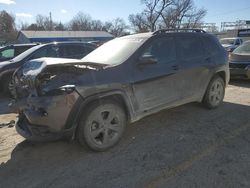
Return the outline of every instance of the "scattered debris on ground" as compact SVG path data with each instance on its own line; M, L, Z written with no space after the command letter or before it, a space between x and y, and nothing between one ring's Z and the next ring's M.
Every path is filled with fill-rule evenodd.
M11 122L6 123L2 123L0 124L0 128L5 128L3 127L11 128L15 126L15 121L13 120L9 121Z

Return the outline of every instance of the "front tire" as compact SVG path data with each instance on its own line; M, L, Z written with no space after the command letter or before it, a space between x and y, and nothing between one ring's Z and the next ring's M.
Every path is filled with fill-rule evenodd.
M215 76L210 82L209 84L203 100L203 104L208 108L210 109L214 109L221 105L221 104L223 101L225 93L225 83L223 79L219 76Z
M95 151L104 151L112 147L119 142L124 132L127 122L126 114L123 107L119 103L109 100L103 100L99 102L98 101L90 104L84 113L79 125L76 133L78 141L82 145L87 145L91 149Z

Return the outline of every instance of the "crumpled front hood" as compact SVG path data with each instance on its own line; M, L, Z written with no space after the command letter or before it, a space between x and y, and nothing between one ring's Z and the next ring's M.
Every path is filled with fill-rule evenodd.
M77 64L81 63L81 60L75 59L58 58L41 58L39 59L32 60L29 62L35 61L39 61L45 63L47 64L45 65L58 65L62 64L60 65L67 64Z
M81 81L80 77L82 77L86 72L93 71L98 71L101 67L100 65L93 63L84 63L80 60L71 59L47 58L40 58L42 59L37 59L30 61L26 63L22 66L14 73L13 80L13 90L14 96L19 97L26 97L31 94L38 95L34 93L38 92L44 94L59 88L66 85L77 85Z
M59 67L68 66L81 66L84 68L92 69L96 69L97 67L101 67L101 65L93 63L89 63L83 62L80 60L74 59L56 58L42 58L38 59L32 60L26 63L18 69L17 73L20 74L22 74L24 76L34 77L41 73L44 69L50 66L55 66Z

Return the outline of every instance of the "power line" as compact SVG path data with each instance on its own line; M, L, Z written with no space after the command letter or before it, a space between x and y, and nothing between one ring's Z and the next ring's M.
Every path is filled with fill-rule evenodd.
M217 14L210 16L211 17L216 17L217 16L230 14L242 11L242 10L246 10L250 9L250 7L247 7L239 9L226 12Z

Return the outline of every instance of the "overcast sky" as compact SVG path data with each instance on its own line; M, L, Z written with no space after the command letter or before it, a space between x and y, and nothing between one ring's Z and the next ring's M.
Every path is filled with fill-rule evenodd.
M34 21L37 14L49 15L49 12L53 12L52 13L53 20L57 21L68 22L77 12L81 11L87 13L91 15L93 19L99 19L103 21L111 20L117 17L124 18L127 22L128 15L133 13L137 13L141 11L143 7L139 0L71 0L0 0L0 10L6 10L11 13L15 15L17 19L17 23L20 23L20 21L30 23ZM211 23L216 23L218 24L223 21L250 20L250 0L194 0L197 7L202 8L202 7L207 9L208 13L204 21Z

